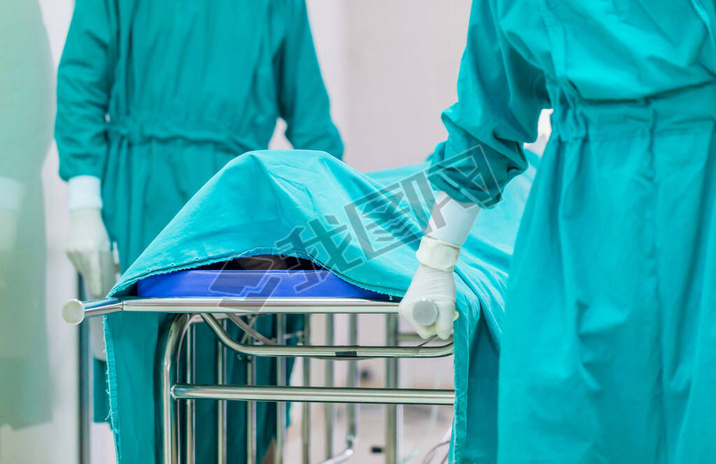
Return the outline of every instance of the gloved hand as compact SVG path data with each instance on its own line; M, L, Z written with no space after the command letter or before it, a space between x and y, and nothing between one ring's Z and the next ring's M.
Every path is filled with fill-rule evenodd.
M427 339L437 335L444 340L450 337L453 322L457 317L455 310L456 291L453 273L432 268L421 263L405 296L399 306L399 311L408 321L421 338ZM416 303L424 300L428 300L435 304L437 311L437 318L434 323L423 325L415 319L414 310Z
M453 271L458 259L460 248L466 239L479 211L478 206L459 203L443 192L439 192L432 212L427 235L422 240L416 256L420 265L405 296L399 306L400 313L406 318L421 337L426 339L436 335L444 340L450 337L453 321L458 317L455 311L456 291ZM433 311L433 317L425 317L425 308Z
M114 259L108 234L104 225L101 212L103 205L101 195L101 180L94 176L83 175L74 177L69 180L69 192L70 232L66 252L71 261L87 283L93 297L102 297L106 295L115 283L116 273Z
M87 283L93 296L97 297L106 295L115 283L115 266L109 238L103 222L100 209L86 208L70 212L70 232L66 250L68 257Z

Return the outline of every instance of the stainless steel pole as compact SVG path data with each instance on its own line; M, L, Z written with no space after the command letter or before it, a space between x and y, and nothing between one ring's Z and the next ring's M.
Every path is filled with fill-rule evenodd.
M291 402L340 403L393 404L435 405L454 405L454 390L411 389L361 388L290 387L260 386L247 387L233 386L199 385L192 386L186 385L177 385L172 388L172 394L175 399L201 399L239 401Z
M195 400L187 400L185 409L186 415L186 460L187 464L195 464L196 455L195 454ZM195 340L196 328L192 323L189 327L185 337L186 347L186 375L187 383L191 385L195 383Z
M62 306L62 315L67 323L78 324L86 318L100 316L120 312L205 313L219 313L249 315L256 314L258 310L263 314L290 314L321 313L398 314L398 303L394 301L371 300L348 298L272 298L268 300L264 298L248 298L236 299L212 297L172 297L170 298L111 298L87 301L70 300Z
M237 342L228 336L214 315L202 313L201 316L222 342L231 349L245 355L263 357L279 357L283 356L302 357L308 356L319 358L359 359L364 358L398 358L402 357L417 358L431 358L448 356L453 353L453 343L437 346L411 346L407 347L393 346L376 346L372 347L352 346L277 346L255 345L251 346ZM327 319L332 319L331 314Z
M159 348L160 357L158 369L160 373L160 392L159 413L162 442L160 451L161 455L160 461L164 464L178 464L179 458L177 424L176 398L172 393L172 389L177 377L178 352L182 337L190 320L190 314L183 314L176 317L169 327L161 334Z
M284 438L286 423L286 408L283 402L276 403L276 447L274 455L274 464L283 464ZM277 371L277 387L286 387L286 362L285 357L279 357L276 359ZM276 320L277 328L276 333L277 343L282 346L285 342L284 337L285 339L286 322L284 314L276 314Z
M347 432L347 447L349 450L353 448L357 435L357 406L352 403L347 406L348 431ZM358 317L355 313L349 316L349 345L358 345ZM349 362L348 385L351 388L358 388L358 366L357 361L354 360Z
M304 403L302 406L302 430L301 434L302 438L302 464L310 464L310 438L311 434L310 421L311 403ZM310 357L303 357L303 387L310 387L311 382L310 379L311 374L310 367ZM311 321L310 315L307 313L304 317L303 342L304 346L310 346L311 329L310 325Z
M332 459L334 449L333 438L334 408L333 404L327 403L324 405L325 423L325 459ZM326 317L326 339L325 343L328 347L333 345L335 336L334 331L334 315L329 313ZM332 360L326 360L325 369L325 383L328 388L334 387L334 366Z
M247 433L247 464L256 464L257 457L256 436L256 401L246 401ZM256 357L247 357L247 364L246 385L250 387L254 385L256 369ZM249 345L253 343L253 337L247 337L247 342Z
M397 412L397 405L386 405L385 430L385 460L386 464L397 464L398 460L398 452L397 433L398 429ZM386 346L393 346L397 344L398 324L398 316L389 314L386 318ZM397 388L398 384L398 372L397 359L386 359L386 388L391 389Z
M91 458L91 432L93 397L92 393L93 377L93 358L90 348L90 332L89 323L79 324L78 354L79 356L79 404L79 460L80 464L90 464ZM84 294L84 284L82 279L78 274L78 295L82 298Z
M227 464L226 430L227 426L226 416L227 410L227 404L225 400L218 400L217 405L217 464ZM226 350L223 343L217 340L217 385L226 385ZM224 331L226 328L226 319L222 323Z

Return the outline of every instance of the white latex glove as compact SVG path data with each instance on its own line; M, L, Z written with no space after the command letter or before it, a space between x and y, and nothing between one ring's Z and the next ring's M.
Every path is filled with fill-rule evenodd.
M399 310L422 338L426 339L436 335L444 340L448 339L452 331L453 322L459 314L455 311L456 291L453 271L458 259L460 248L466 239L480 209L475 205L459 203L443 192L438 192L426 235L422 240L416 256L420 265L405 296L399 306Z
M70 232L66 250L68 257L87 283L93 296L98 297L106 295L115 283L115 266L109 238L103 222L100 209L89 208L70 211Z
M438 270L421 263L405 296L399 306L400 314L405 317L421 338L427 339L437 335L444 340L449 338L452 331L452 325L458 314L455 310L455 304L456 292L453 272ZM423 300L430 300L437 308L437 318L434 323L424 325L415 320L414 312L415 304Z

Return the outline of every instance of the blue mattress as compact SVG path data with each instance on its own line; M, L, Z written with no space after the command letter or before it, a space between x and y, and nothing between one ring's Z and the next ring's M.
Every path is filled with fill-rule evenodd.
M358 287L343 280L326 270L188 270L149 276L139 281L137 285L137 294L141 297L229 297L237 298L256 297L262 298L275 297L330 297L376 299L387 299L388 296Z

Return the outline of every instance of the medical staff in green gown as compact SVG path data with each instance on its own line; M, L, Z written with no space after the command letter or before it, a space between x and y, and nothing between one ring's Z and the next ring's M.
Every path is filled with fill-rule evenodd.
M521 143L534 139L540 109L553 106L553 132L538 170L515 245L500 349L497 457L464 455L461 462L540 463L709 463L716 457L716 260L716 142L716 15L713 3L698 0L626 1L565 1L533 3L526 0L475 0L458 84L459 102L442 115L450 136L437 150L432 183L458 202L488 207L498 201L503 186L526 167ZM426 236L421 263L452 261L460 244ZM421 270L413 281L411 301L420 296L449 302L448 278L437 277L441 288L420 292ZM439 272L453 279L448 266Z
M286 136L295 148L323 150L341 158L343 145L330 116L328 96L322 80L303 0L142 1L138 0L78 0L59 69L56 136L60 157L60 176L70 182L71 235L67 251L95 294L105 294L113 279L109 243L116 242L121 268L125 270L188 200L215 173L230 160L246 151L267 148L278 117L287 121ZM154 455L153 361L159 317L148 316L128 317L121 315L106 319L105 332L108 350L118 355L109 362L111 417L121 463L152 463Z

